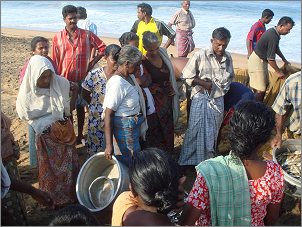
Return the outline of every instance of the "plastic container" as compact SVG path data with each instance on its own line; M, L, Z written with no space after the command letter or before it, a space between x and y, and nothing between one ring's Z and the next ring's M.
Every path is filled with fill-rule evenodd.
M78 200L80 204L86 207L93 212L97 212L103 210L107 208L111 208L114 202L118 195L124 191L129 190L129 181L128 168L124 165L117 161L117 160L113 155L112 160L107 160L105 157L104 152L100 152L90 157L84 164L81 169L77 178L76 188L76 192ZM114 193L112 197L102 207L96 208L92 203L89 197L89 188L94 180L100 177L104 177L109 179L113 182L114 188Z
M297 139L288 139L282 143L282 146L278 149L273 149L273 160L277 162L276 156L277 156L282 153L287 152L288 152L288 148L291 152L297 151L297 150L301 151L301 141ZM283 169L284 179L287 183L288 183L286 193L294 197L301 197L301 181L291 176L285 171ZM280 163L279 163L280 165L282 164Z

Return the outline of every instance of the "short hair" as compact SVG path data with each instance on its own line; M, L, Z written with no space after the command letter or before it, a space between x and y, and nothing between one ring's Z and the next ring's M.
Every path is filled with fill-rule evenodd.
M221 27L217 28L213 31L212 36L212 38L214 38L218 40L230 40L231 36L231 34L229 30L224 27Z
M102 225L90 211L88 208L79 204L72 204L62 209L57 212L54 218L50 223L49 226L65 226L63 225L72 226L97 226Z
M137 33L131 32L127 32L123 33L119 39L120 45L123 46L129 44L130 41L139 41L139 37L135 34Z
M279 20L279 21L277 25L279 26L280 25L284 26L288 24L291 24L293 27L295 24L295 23L292 18L288 17L289 16L285 16L283 17Z
M140 3L142 4L138 4L137 7L137 8L141 8L141 10L143 13L147 13L146 14L151 16L152 14L152 9L151 5L150 5L146 3Z
M65 6L64 6L62 10L62 14L64 19L66 18L68 14L77 13L77 8L75 6L71 5L67 5Z
M126 45L122 47L118 55L118 57L117 64L120 65L125 64L123 63L128 62L131 64L136 64L140 62L142 58L142 56L141 52L138 50L139 49L130 45Z
M121 49L121 47L115 44L111 44L107 46L106 46L104 55L108 57L111 56L116 62L118 59L119 53Z
M77 14L78 14L80 19L86 19L87 17L87 13L85 8L80 6L78 7L77 8Z
M274 15L273 11L269 9L265 9L264 11L263 9L262 16L260 17L264 18L265 17L270 18L268 17L273 17Z
M273 110L262 102L250 101L245 101L247 102L240 103L234 113L230 121L230 132L229 134L230 148L236 156L244 158L250 156L255 150L258 145L265 143L270 139L271 133L275 126L275 114Z
M39 36L34 37L31 41L31 51L35 51L37 43L42 42L50 43L49 42L49 40L47 38Z
M158 213L166 214L176 207L178 200L178 187L180 175L179 165L174 161L168 153L161 150L157 148L148 148L139 152L134 158L129 168L129 178L131 186L134 192L138 194L146 205L156 207Z
M159 44L159 42L158 38L155 33L149 31L145 31L143 34L142 43L143 41L143 46L147 47L147 48L151 46L151 44L155 43Z

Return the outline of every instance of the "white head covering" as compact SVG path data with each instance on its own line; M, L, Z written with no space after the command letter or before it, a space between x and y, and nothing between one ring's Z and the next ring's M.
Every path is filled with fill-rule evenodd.
M65 112L65 116L70 116L70 101L69 94L70 88L69 81L63 77L56 75L51 62L45 57L38 55L32 56L26 69L24 78L19 90L16 105L16 109L19 116L22 120L27 120L29 124L33 127L37 135L40 134L55 121L64 119L63 115ZM36 86L38 80L44 71L50 69L52 72L52 77L50 81L50 88L40 88Z

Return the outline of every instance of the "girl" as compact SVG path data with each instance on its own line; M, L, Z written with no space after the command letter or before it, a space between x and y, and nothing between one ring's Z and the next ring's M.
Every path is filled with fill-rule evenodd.
M113 44L106 46L105 53L105 58L108 64L104 67L97 68L89 72L82 84L83 90L83 97L87 103L89 103L88 133L87 142L88 148L88 152L92 155L105 149L104 141L103 122L101 116L104 110L103 107L103 102L105 97L106 87L107 82L115 72L117 68L117 59L118 53L121 49L118 45Z
M180 196L179 186L184 182L185 177L180 178L180 174L178 164L165 152L156 148L147 148L136 155L129 169L130 187L130 191L124 192L118 196L113 206L112 222L112 226L130 226L134 225L139 226L150 225L148 226L165 225L173 225L167 215L172 210L178 208L179 202L184 197Z

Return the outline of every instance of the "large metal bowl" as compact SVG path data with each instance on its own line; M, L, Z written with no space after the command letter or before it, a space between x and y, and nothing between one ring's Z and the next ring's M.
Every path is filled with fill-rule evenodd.
M117 160L113 155L112 160L106 160L104 152L100 152L90 157L84 164L81 169L77 178L76 188L76 192L78 200L80 204L86 207L93 212L97 212L107 208L109 209L113 204L118 195L124 191L129 190L129 181L128 168ZM89 197L89 187L95 179L102 176L109 179L113 182L114 188L114 194L110 200L109 198L107 205L97 208L93 205Z
M285 192L289 195L295 197L301 197L301 181L295 178L290 175L284 170L283 169L284 179L287 183L286 186L286 190ZM282 146L278 149L273 149L273 160L277 162L279 161L276 158L278 155L283 153L288 152L288 149L292 152L299 150L301 151L301 141L297 139L288 139L282 143ZM283 163L279 163L280 165Z

